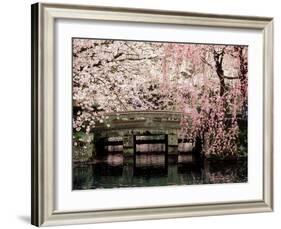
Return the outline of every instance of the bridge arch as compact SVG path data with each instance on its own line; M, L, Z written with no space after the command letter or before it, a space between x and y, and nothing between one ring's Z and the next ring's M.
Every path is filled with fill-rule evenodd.
M94 135L94 139L95 151L102 154L104 150L104 146L115 145L123 145L123 152L124 156L132 156L137 153L136 146L138 144L165 144L165 153L168 155L178 155L178 146L180 142L188 141L193 144L192 140L186 139L178 139L178 134L181 128L181 119L183 114L181 112L161 111L127 111L125 112L108 113L103 115L105 117L105 121L97 123L93 129L91 130ZM163 136L162 139L151 140L146 138L143 140L137 136ZM119 139L113 140L108 140L115 137L119 137Z

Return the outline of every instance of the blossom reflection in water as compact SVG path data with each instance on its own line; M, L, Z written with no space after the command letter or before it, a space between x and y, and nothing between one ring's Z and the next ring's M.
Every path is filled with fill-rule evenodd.
M240 183L247 182L247 160L231 161L210 161L194 162L191 155L182 155L178 156L177 161L168 159L166 164L164 155L158 155L148 154L136 156L135 164L133 159L126 159L120 154L114 155L112 154L101 160L91 164L76 164L73 168L73 189L76 190L86 189L109 188L134 187L177 185L213 184L216 183Z

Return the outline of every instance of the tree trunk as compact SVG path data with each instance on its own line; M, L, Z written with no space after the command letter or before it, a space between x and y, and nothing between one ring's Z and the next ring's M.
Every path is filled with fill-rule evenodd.
M219 78L220 84L220 96L223 96L225 92L225 88L224 73L222 66L224 53L224 50L223 50L219 53L214 50L213 55L214 53L214 58L216 70L216 72Z

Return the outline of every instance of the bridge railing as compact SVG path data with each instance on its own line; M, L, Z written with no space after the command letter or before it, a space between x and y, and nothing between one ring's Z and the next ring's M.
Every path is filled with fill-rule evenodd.
M126 112L107 113L102 115L104 121L100 122L97 122L92 130L93 132L104 131L109 131L115 129L127 129L148 128L155 129L159 128L164 129L179 129L181 120L182 114L181 112L161 111L128 111Z

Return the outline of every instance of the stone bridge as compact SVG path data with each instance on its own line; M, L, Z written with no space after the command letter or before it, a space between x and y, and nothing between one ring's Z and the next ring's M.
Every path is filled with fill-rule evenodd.
M191 142L186 139L178 139L178 133L181 127L180 125L182 114L181 112L153 111L129 111L127 112L120 112L104 114L103 122L97 123L96 126L92 130L94 137L93 141L95 146L95 151L97 154L103 154L105 146L123 146L123 152L124 156L132 156L137 153L137 145L148 144L165 144L165 154L170 155L178 155L178 144L181 142Z

